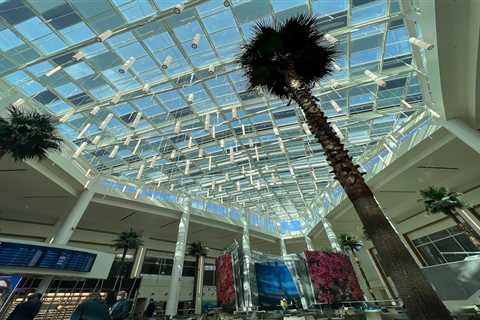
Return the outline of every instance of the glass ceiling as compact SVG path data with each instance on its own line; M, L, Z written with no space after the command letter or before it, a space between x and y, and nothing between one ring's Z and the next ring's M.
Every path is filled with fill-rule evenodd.
M243 74L235 60L243 43L252 35L252 27L258 19L278 21L300 13L317 14L321 31L330 33L339 48L337 73L314 88L323 109L335 125L354 159L359 157L414 115L423 103L419 82L416 75L406 29L398 0L221 0L193 0L185 3L180 14L174 13L177 0L0 0L0 77L41 108L45 108L60 119L59 131L79 151L75 154L91 163L93 173L126 179L138 185L149 185L160 190L173 190L215 200L226 205L244 205L250 210L268 213L281 220L290 220L293 228L300 228L310 203L333 178L321 148L304 125L303 115L296 106L259 91L249 91ZM387 83L381 87L363 72L368 69ZM191 47L193 39L199 40L196 48ZM132 66L121 69L122 65L130 62ZM101 41L99 35L109 38Z

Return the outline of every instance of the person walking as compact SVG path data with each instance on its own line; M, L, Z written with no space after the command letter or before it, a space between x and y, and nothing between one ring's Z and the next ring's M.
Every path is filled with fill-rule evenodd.
M129 314L130 309L130 305L128 300L127 299L127 292L125 291L120 291L117 297L117 301L115 303L111 308L110 315L112 320L123 320L127 318Z
M42 304L41 300L42 294L38 293L34 293L28 297L26 302L21 303L16 306L12 313L8 316L7 320L33 320L35 316L36 316L40 309Z
M72 314L70 318L72 320L111 320L108 308L98 293L92 293L88 299L79 304L75 310Z
M150 301L147 306L144 312L144 318L148 320L150 320L154 319L155 311L156 310L156 306L155 302L153 298L151 298Z

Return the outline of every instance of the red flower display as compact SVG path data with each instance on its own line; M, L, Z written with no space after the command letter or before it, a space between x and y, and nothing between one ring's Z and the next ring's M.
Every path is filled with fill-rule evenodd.
M305 251L305 255L308 269L311 280L315 289L317 301L320 303L325 303L332 304L344 301L354 301L363 300L363 293L359 285L351 263L348 257L341 253L337 253L318 251Z
M235 300L235 290L233 273L233 269L232 256L229 254L225 254L216 258L216 278L217 300L220 306L233 304Z

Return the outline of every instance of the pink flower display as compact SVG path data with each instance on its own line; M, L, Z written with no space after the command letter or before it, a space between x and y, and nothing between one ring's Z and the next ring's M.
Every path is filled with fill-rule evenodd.
M233 273L233 269L232 256L229 254L225 254L216 258L216 281L217 297L218 305L222 306L226 305L230 305L234 303L235 299L235 290Z
M314 287L317 300L320 303L334 304L344 301L357 301L363 299L363 293L359 285L351 263L348 257L341 253L336 253L320 251L305 251L305 256L310 277Z

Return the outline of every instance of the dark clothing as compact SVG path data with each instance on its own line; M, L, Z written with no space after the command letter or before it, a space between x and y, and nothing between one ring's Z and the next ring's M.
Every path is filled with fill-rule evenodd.
M114 291L110 291L107 293L106 300L106 304L109 309L116 303L116 293Z
M106 305L100 301L95 299L91 299L93 300L88 300L79 304L71 316L70 320L109 320L111 319Z
M31 300L20 304L16 306L14 310L9 316L6 320L31 320L36 316L40 309L42 304L41 301L37 301Z
M130 309L129 305L129 301L126 299L122 299L120 300L119 300L112 306L110 314L112 320L122 320L127 318L129 314L129 309Z
M155 312L156 307L154 302L150 302L147 307L145 311L144 312L144 316L147 317L153 317Z

